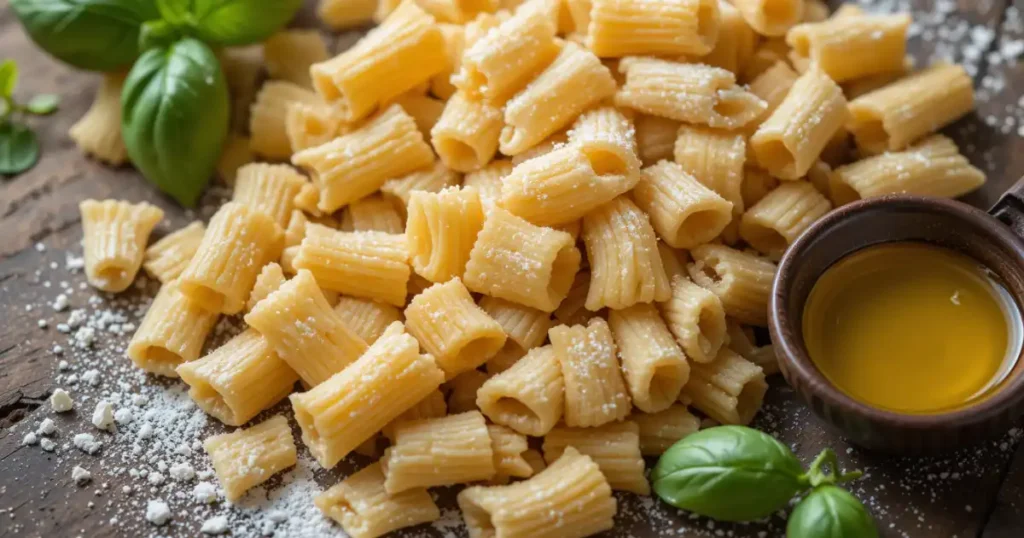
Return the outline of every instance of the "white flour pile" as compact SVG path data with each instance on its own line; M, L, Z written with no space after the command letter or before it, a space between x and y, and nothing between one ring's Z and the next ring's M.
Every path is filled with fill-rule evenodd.
M51 350L54 386L60 387L34 418L17 424L9 432L26 445L23 449L50 452L66 487L94 491L89 521L104 521L103 529L118 536L186 536L226 534L237 537L279 536L284 537L343 536L342 531L313 507L313 496L342 478L342 473L322 471L299 442L299 466L255 489L233 506L225 501L201 444L204 438L227 429L197 408L188 397L183 383L155 378L134 368L123 352L150 300L104 296L85 286L80 251L66 255L37 244L37 254L44 262L32 281L49 290L47 303L26 305L24 315L38 319L39 333L26 337L26 344L45 342ZM845 446L836 446L844 463L863 468L877 487L862 481L850 486L879 520L911 521L905 528L885 529L899 536L925 536L944 529L942 521L928 521L921 506L908 505L908 495L926 493L942 511L973 512L971 504L948 506L948 498L969 499L974 493L963 489L1001 472L1023 434L1016 428L999 441L946 459L914 459L879 467L871 455ZM1015 106L990 105L1004 95L1024 93L1024 88L1010 86L1024 50L1024 29L1019 8L1009 7L996 29L974 24L956 13L956 0L937 0L931 12L912 12L911 41L935 52L931 58L919 58L919 65L941 59L961 62L972 75L982 74L978 90L979 113L989 128L1006 136L1024 136L1024 98ZM614 536L650 536L652 528L659 536L756 537L781 536L785 526L784 514L758 524L726 525L695 517L682 529L679 512L651 498L617 495L621 503ZM782 438L809 438L796 432L821 431L807 409L794 401L766 405L755 426ZM427 528L403 531L402 536L465 537L466 533L450 494L442 498L442 519ZM4 502L0 487L0 525L15 532L34 530L31 519ZM908 0L860 1L874 12L909 12L912 7ZM209 349L225 341L239 330L239 321L225 317L217 327ZM793 446L806 463L825 446ZM152 298L156 285L140 277L138 287L147 289L139 296ZM776 403L788 388L775 385L768 398ZM356 455L339 468L369 463ZM208 218L220 203L211 203L200 212ZM287 401L273 409L291 416ZM981 0L976 9L986 12L991 0ZM275 413L266 412L253 422L258 422Z

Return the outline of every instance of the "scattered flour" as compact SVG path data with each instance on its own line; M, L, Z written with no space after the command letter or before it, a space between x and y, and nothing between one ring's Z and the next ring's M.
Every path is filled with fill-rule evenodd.
M74 403L68 392L58 387L50 397L50 404L53 411L58 413L70 411L73 407Z
M161 526L167 523L172 517L170 509L166 502L154 499L147 503L145 515L147 521L156 525Z
M81 486L89 482L92 477L90 472L83 468L79 466L75 466L72 470L72 478L77 485Z
M92 416L92 424L97 428L103 430L113 430L114 426L114 417L113 406L108 402L104 401L100 401L96 406Z
M211 535L216 535L224 533L228 530L228 520L226 516L216 516L205 521L202 525L201 532Z

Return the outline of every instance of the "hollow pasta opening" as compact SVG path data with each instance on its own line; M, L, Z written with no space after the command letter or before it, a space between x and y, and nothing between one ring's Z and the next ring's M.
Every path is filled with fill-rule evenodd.
M202 379L191 376L182 376L190 386L189 394L199 407L225 424L233 426L237 426L242 425L237 421L237 417L225 401L223 397L213 386Z
M706 307L700 310L697 323L698 333L698 344L701 350L707 358L707 362L713 359L721 345L724 339L726 328L721 317L715 315L715 312Z
M879 118L874 117L868 118L858 118L858 122L854 128L854 134L858 145L862 148L874 153L882 152L888 149L889 141L889 136L885 129L883 121Z
M788 240L777 231L767 226L759 224L748 223L743 229L742 236L756 249L769 256L780 255L784 252L788 245Z
M582 149L582 153L588 161L595 173L599 176L607 176L612 175L619 176L629 174L629 167L625 159L619 152L609 148L595 147L591 144Z
M676 363L656 366L652 372L648 387L649 398L651 405L658 407L667 407L678 398L679 393L685 381L683 368L685 368L682 364Z
M465 495L459 495L459 505L462 510L467 527L471 530L469 534L475 538L495 538L496 534L496 529L490 512L482 506Z
M801 14L803 3L802 1L784 0L765 0L762 4L762 13L768 26L774 25L787 26L797 20Z
M771 139L755 145L755 151L758 162L766 169L776 172L792 168L796 165L794 157L783 141L776 139Z
M317 93L328 103L337 100L341 97L341 93L334 83L330 75L327 73L325 68L314 66L311 70L311 76L313 85Z
M682 248L690 247L705 243L718 235L725 226L727 226L732 217L731 213L713 210L699 210L688 215L680 224L675 234L675 241Z
M449 166L456 169L463 170L471 170L476 168L480 163L480 159L475 149L468 144L450 137L439 137L434 140L438 153L445 156Z
M791 46L795 54L805 58L809 56L810 52L810 40L805 32L791 32L787 37L787 41Z
M737 413L741 424L749 424L759 410L768 386L763 377L758 377L746 383L737 398Z
M465 344L458 352L454 362L457 366L478 364L482 358L492 356L500 350L503 346L504 342L500 337L488 335L476 338Z
M146 369L154 373L175 378L179 377L176 371L177 366L184 362L183 358L178 354L164 347L151 345L145 348L142 352L143 361L146 365Z
M303 405L297 405L293 399L292 405L296 421L300 426L303 437L312 452L320 447L313 445L319 445L321 437L317 428L312 414L307 411Z
M717 0L702 0L698 6L697 17L697 31L700 41L708 47L713 47L718 40L719 32L719 15L717 7Z
M225 294L217 291L208 286L189 282L183 282L180 284L182 292L199 305L205 310L212 312L222 312L229 305Z
M552 309L558 305L567 296L575 278L575 274L579 268L580 258L579 252L574 245L568 245L559 251L553 264L550 280L547 288L549 297L552 305Z
M539 425L541 421L539 415L523 402L515 398L507 396L499 397L494 403L493 406L497 415L503 417L502 422L520 425L520 427L528 427Z

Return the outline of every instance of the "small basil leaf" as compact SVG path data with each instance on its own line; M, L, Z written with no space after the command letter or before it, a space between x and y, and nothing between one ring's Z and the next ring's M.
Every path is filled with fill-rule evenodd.
M18 174L31 168L39 160L39 147L35 134L26 126L10 122L0 123L0 174L9 175Z
M18 68L16 63L12 60L5 60L0 65L0 98L6 97L10 97L13 93L17 85L18 75Z
M787 530L787 538L878 538L879 534L871 516L861 502L851 494L839 487L829 485L817 488L798 504L788 519Z
M793 496L806 488L801 464L787 447L770 436L759 431L741 426L721 426L698 432L679 441L661 456L651 475L654 491L662 500L676 507L724 521L744 521L760 519L784 507Z
M138 44L139 30L143 22L160 17L152 0L10 0L10 5L32 39L43 49L60 60L79 68L100 71L112 71L130 64L139 54Z
M122 91L122 134L131 160L149 181L184 205L193 206L213 173L228 129L229 98L225 79L216 56L204 43L192 38L185 38L166 48L151 49L142 55L129 73Z
M288 23L303 4L302 0L277 0L268 2L267 0L192 0L191 5L191 20L192 30L197 37L211 43L229 46L245 45L264 41Z
M59 105L60 97L54 94L41 94L33 97L26 106L26 108L30 113L38 115L46 115L55 111Z

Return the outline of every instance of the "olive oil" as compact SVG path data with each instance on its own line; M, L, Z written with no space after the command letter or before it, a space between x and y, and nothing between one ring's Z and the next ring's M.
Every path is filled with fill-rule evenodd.
M814 364L838 389L873 407L904 413L925 414L948 411L988 396L1010 371L1020 352L1024 333L1020 312L1012 296L988 269L966 256L950 250L921 243L900 242L869 247L845 257L828 269L814 285L803 312L803 337Z

